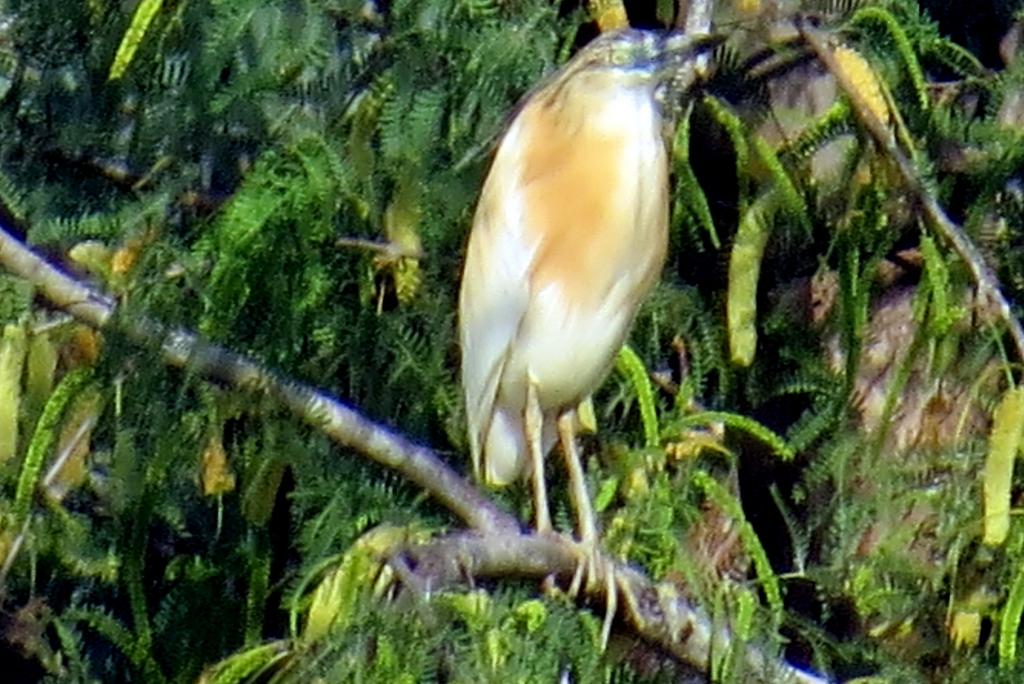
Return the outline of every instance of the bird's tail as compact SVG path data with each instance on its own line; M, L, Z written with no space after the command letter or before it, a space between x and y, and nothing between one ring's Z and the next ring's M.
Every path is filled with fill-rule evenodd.
M503 486L509 484L523 475L527 471L528 453L524 423L521 415L500 408L495 410L484 442L483 455L483 479L486 484L494 486ZM542 453L546 454L550 451L557 439L554 422L545 418L542 437Z

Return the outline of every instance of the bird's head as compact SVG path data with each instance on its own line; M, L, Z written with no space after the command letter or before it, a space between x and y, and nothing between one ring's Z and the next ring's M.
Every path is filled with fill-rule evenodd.
M706 35L692 35L677 31L668 32L633 29L623 29L601 34L582 49L565 68L565 78L580 73L601 73L614 79L624 85L648 85L657 86L670 81L676 84L680 70L689 69L695 57L717 44L717 40ZM684 84L688 88L696 78L695 74Z

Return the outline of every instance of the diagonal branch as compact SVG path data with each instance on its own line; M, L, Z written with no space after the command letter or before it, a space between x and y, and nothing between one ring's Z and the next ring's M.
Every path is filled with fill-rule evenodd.
M860 122L887 157L892 160L908 191L934 232L949 244L966 265L975 283L979 304L994 311L1010 333L1018 360L1024 360L1024 328L1013 312L1009 302L1001 290L999 280L986 263L984 257L959 225L949 218L933 194L928 189L913 163L897 145L895 138L885 122L874 114L861 90L844 69L840 67L828 42L828 34L811 26L808 21L801 21L797 24L801 35L822 63L832 74L849 99Z
M0 267L32 283L47 301L93 327L116 329L143 346L159 347L166 362L243 389L265 392L283 403L295 415L335 440L414 481L472 529L405 551L416 567L411 571L415 581L429 589L482 577L569 577L577 570L580 554L576 544L560 535L542 536L521 533L519 521L496 506L428 449L413 443L392 430L374 422L347 405L316 389L280 378L250 359L202 340L188 331L168 328L152 320L116 316L116 301L77 281L34 253L0 224ZM743 648L745 662L761 681L800 684L823 684L826 680L798 670L757 647L736 641L726 627L715 627L709 617L668 583L656 583L637 569L605 557L598 564L591 599L603 602L608 569L612 568L627 622L636 634L683 661L708 672L713 653L725 653L731 648Z
M175 367L186 367L208 378L219 380L236 387L265 392L280 401L298 417L323 432L336 442L359 451L378 463L399 472L431 494L449 510L471 527L483 531L517 531L520 525L513 517L497 508L466 480L447 467L432 450L414 444L392 430L371 421L354 409L326 394L305 385L282 379L250 359L204 341L189 331L168 328L153 320L115 318L116 302L64 273L31 251L0 226L0 266L35 285L40 294L57 307L95 328L113 327L140 344L159 347L166 362Z

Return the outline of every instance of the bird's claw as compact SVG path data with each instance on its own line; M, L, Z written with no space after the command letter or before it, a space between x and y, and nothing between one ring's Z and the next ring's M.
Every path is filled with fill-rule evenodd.
M580 556L568 590L569 597L574 599L578 597L581 589L587 594L598 594L600 581L604 579L605 613L600 638L601 650L606 649L617 608L618 597L614 563L601 553L600 549L595 541L582 541L575 544Z

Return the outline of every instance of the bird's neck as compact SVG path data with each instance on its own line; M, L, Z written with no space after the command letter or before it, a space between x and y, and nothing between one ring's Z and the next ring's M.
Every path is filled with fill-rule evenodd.
M660 128L661 122L660 108L653 96L653 86L645 83L622 83L621 78L599 73L585 76L579 75L556 91L550 103L565 130L579 131L582 127L599 134L603 131L616 136L646 126Z

